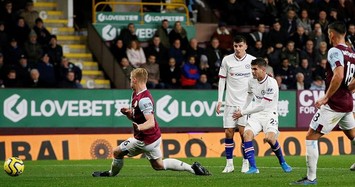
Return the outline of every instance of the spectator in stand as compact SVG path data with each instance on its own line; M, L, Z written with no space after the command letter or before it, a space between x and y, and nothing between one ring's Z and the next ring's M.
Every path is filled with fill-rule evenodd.
M75 77L74 79L76 83L80 83L82 78L82 70L77 66L73 63L71 61L70 63L68 58L64 56L62 56L60 65L59 70L59 77L57 79L61 81L61 80L65 80L67 76L67 73L70 71L74 72Z
M298 72L299 73L302 73L303 75L304 89L309 89L310 86L312 82L312 71L310 67L309 66L308 60L306 59L301 59L301 61L300 66L295 70L296 76ZM297 80L297 77L296 78Z
M4 81L6 77L8 70L8 69L5 64L4 62L4 58L3 53L0 52L0 87L3 86Z
M181 49L186 51L188 47L189 43L188 39L187 32L182 26L180 21L176 21L172 30L170 31L169 36L169 40L170 44L175 43L173 42L177 39L179 39L181 43Z
M321 27L322 33L327 33L327 28L329 24L329 22L327 18L327 15L325 11L320 11L318 15L318 20L315 21L315 23L319 23ZM316 28L312 29L315 30L315 29Z
M326 87L325 85L325 81L319 76L316 76L314 79L314 80L311 84L310 88L308 89L313 90L324 91Z
M50 38L49 43L46 47L44 51L47 53L51 60L51 61L55 67L59 67L62 60L63 54L63 49L61 45L57 43L57 36L55 35L51 35Z
M267 74L271 77L275 77L274 74L274 73L273 66L272 68L269 64L269 61L267 57L264 57L264 59L266 63L266 69L265 70Z
M264 48L262 42L260 41L256 41L254 45L249 48L248 47L247 53L255 57L261 57L261 58L266 56L267 52L267 49Z
M10 45L6 48L4 52L6 61L9 63L11 63L18 62L18 61L23 53L24 55L24 52L22 48L18 46L18 44L15 38L12 38L10 41Z
M308 38L303 27L302 26L298 26L297 29L296 33L288 39L294 42L295 49L299 51L303 50L304 47Z
M32 69L30 72L30 76L31 80L30 81L26 86L26 87L31 88L44 88L44 86L40 79L39 80L40 75L38 70L36 69Z
M327 59L325 58L326 59L321 59L320 64L316 66L316 68L313 74L314 76L313 80L314 79L315 79L316 76L320 76L324 81L326 77L326 74L327 70L326 72Z
M274 20L279 17L280 17L280 13L281 13L279 9L279 7L277 3L277 2L274 1L276 0L267 0L266 3L266 11L264 19L264 23L267 25L272 25L273 21Z
M337 17L339 21L343 21L344 23L353 22L355 21L355 7L353 1L349 0L339 0L336 9L338 14L336 15L339 17Z
M195 56L195 60L197 61L195 63L198 67L200 64L200 60L202 55L205 55L205 49L201 47L198 46L198 40L196 38L193 38L190 40L190 44L187 50L186 56Z
M125 87L123 88L128 89L132 88L130 86L130 76L131 70L132 72L134 68L131 66L127 58L125 57L123 57L120 62L120 65L126 78L125 81Z
M21 57L17 66L16 70L17 74L17 79L23 84L21 85L26 87L30 81L30 72L33 67L32 67L27 63L27 59L25 55L21 55Z
M351 45L354 45L352 47L354 51L355 43L355 23L349 23L349 24L346 37L347 42L350 42Z
M35 67L43 54L42 46L37 42L37 34L32 30L28 37L29 37L29 40L25 42L24 46L24 50L26 55L28 58L28 62L30 66Z
M315 50L314 46L313 41L309 39L306 43L305 49L301 51L300 56L301 59L306 58L308 59L309 65L312 70L313 71L314 71L316 66L319 64L320 60L319 58L318 60L319 55L317 50Z
M275 78L278 84L279 88L279 90L287 90L287 88L286 84L283 84L282 81L282 77L280 75L276 75Z
M195 88L198 78L199 80L200 74L198 68L195 63L195 57L193 56L189 56L187 61L183 64L182 68L181 79L181 85L183 89L191 89Z
M337 9L331 9L330 13L329 14L329 19L328 17L329 24L336 21L339 21Z
M177 66L176 67L176 62L174 58L171 57L168 62L169 66L167 67L163 67L162 75L162 79L164 83L166 89L176 89L180 88L180 82L181 72L181 68Z
M127 26L127 28L122 29L119 36L118 35L118 39L121 39L123 41L123 45L125 46L129 46L133 40L138 40L138 38L135 32L135 27L134 23L129 23Z
M312 22L309 18L308 13L308 11L304 9L305 10L302 10L299 17L296 21L297 23L297 27L301 27L300 26L304 28L304 32L306 36L310 36L309 35L312 31Z
M4 3L4 7L5 8L1 7L2 8L0 12L0 20L4 21L5 26L6 30L5 30L10 36L13 30L14 32L14 28L16 21L16 15L14 11L13 10L13 6L11 1L9 0Z
M169 21L167 19L163 19L165 20L162 20L161 25L157 30L155 34L155 35L159 36L160 39L162 44L165 48L170 48L169 31L168 33Z
M281 65L277 68L275 70L275 76L281 76L282 82L284 84L287 86L287 89L292 89L295 82L295 71L294 67L289 65L289 61L287 58L283 58L282 61Z
M300 72L296 74L296 79L295 86L292 88L298 90L303 90L307 89L304 81L304 77L303 73Z
M205 5L203 1L199 0L186 0L185 2L187 7L188 7L189 14L190 20L194 23L198 22L197 21L197 15L198 11L196 5L197 4L198 4L203 8L205 8Z
M199 80L196 84L196 89L212 89L212 87L210 83L208 81L208 76L205 74L201 74Z
M19 17L17 20L17 23L14 29L11 33L12 37L14 37L18 43L18 44L21 48L25 45L24 44L28 39L29 33L30 35L31 30L25 22L24 18L23 17Z
M0 51L4 51L7 43L8 43L9 38L7 33L5 31L5 26L4 22L0 21Z
M231 0L227 0L229 1L219 1L221 7L219 11L217 12L219 17L221 21L229 25L234 25L238 26L245 25L247 21L247 15L245 9L246 11L247 5L247 1ZM220 42L222 42L221 39Z
M152 41L146 49L145 47L145 55L147 56L154 55L156 58L156 63L159 64L160 68L165 65L167 66L168 60L168 49L163 46L163 44L162 44L159 36L155 35L152 40Z
M272 47L272 51L269 56L270 64L272 67L276 67L280 62L280 54L283 48L287 42L287 32L281 29L281 25L278 19L276 19L273 24L273 28L272 29L269 33L268 35L267 42L266 43L268 44L267 48Z
M129 61L133 67L137 68L141 66L141 65L146 63L146 57L142 48L138 40L132 40L126 51L127 56Z
M171 57L175 59L176 63L177 68L178 67L181 67L185 59L185 57L186 51L182 50L181 47L181 43L179 39L176 39L173 43L170 49L169 50L169 55L170 59Z
M117 61L117 62L121 62L122 58L127 58L127 54L126 53L127 49L126 46L124 46L122 39L118 39L114 41L114 45L111 45L111 51L112 53L115 57Z
M149 89L159 89L164 88L163 82L162 84L160 81L160 69L159 64L156 63L156 56L152 55L150 55L149 54L147 63L142 65L141 67L147 70L148 74L147 87Z
M66 75L66 79L61 81L58 86L60 88L83 88L83 86L75 80L75 72L73 71L68 71Z
M206 50L206 54L209 68L212 74L210 78L209 76L210 83L211 82L213 87L216 88L218 87L219 76L218 76L223 56L222 50L219 46L219 40L216 38L212 38L210 45L207 46Z
M219 87L218 86L218 80L213 80L214 78L213 71L209 66L207 56L203 55L202 55L200 60L199 71L201 75L204 74L210 79L208 81L211 85L215 84L215 88Z
M7 73L7 77L5 79L3 84L5 88L17 88L21 87L20 81L17 78L17 72L13 69L11 70Z
M290 9L287 12L287 13L285 18L281 18L281 27L287 34L287 38L291 37L296 31L297 27L297 15L295 11L296 10Z
M323 41L322 41L319 46L318 53L317 52L318 56L318 57L315 58L319 60L322 59L326 59L328 54L328 52L327 43Z
M280 56L281 58L282 59L287 58L289 61L290 65L296 68L299 66L300 61L299 57L299 53L297 49L296 49L294 45L295 45L294 41L290 40L287 44L286 48L282 51Z
M43 46L44 47L46 47L48 44L51 38L51 34L50 33L44 26L43 20L41 18L37 18L35 21L35 27L34 25L33 29L37 35L37 42Z
M311 39L315 45L316 50L317 49L319 48L321 43L326 41L328 37L321 31L321 25L319 23L315 23L314 25L314 29L311 34L310 33L309 39Z
M233 43L233 37L231 33L229 31L226 26L226 23L222 22L221 21L218 25L218 27L214 33L212 34L212 38L217 38L219 41L219 46L223 51L224 54L229 54L233 53L233 47L232 49Z
M292 0L283 0L279 3L281 3L282 14L286 14L288 10L292 9L295 10L296 14L297 13L300 11L300 7L298 3L297 4L297 0L296 1Z
M335 9L337 4L338 3L334 0L321 0L317 2L317 5L318 3L317 8L318 6L320 11L325 11L329 16L331 9Z
M305 0L301 2L300 3L300 8L302 9L306 9L308 11L310 19L314 21L316 19L318 11L318 9L317 5L314 0Z
M257 0L248 0L247 3L246 7L247 9L247 16L248 24L254 25L259 22L263 20L266 13L266 6L263 1ZM246 10L241 10L244 11Z
M38 64L38 66L37 68L41 76L39 78L45 88L54 88L57 84L57 80L55 75L55 69L52 63L50 63L50 58L47 53L43 54L42 59Z
M21 11L20 10L19 16L23 17L24 18L26 23L29 27L29 28L33 28L35 24L35 21L38 17L39 19L39 13L35 10L34 9L34 5L32 1L28 1L26 4L25 9Z
M267 33L266 34L265 24L261 23L258 23L257 29L256 31L249 34L250 35L249 44L251 46L255 46L255 44L257 41L261 41L263 46L265 46L265 41L267 40L265 40Z

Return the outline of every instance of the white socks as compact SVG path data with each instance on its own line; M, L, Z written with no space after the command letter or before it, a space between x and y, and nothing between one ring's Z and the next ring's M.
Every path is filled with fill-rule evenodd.
M123 166L123 159L118 159L114 158L111 165L111 171L110 169L111 176L116 176L120 171Z
M319 155L318 144L318 140L306 140L306 154L307 172L307 176L309 180L313 180L316 179L317 162L318 160Z
M193 174L194 174L194 172L190 165L186 163L179 160L175 159L168 158L163 160L164 168L166 170L183 171L187 171Z
M226 159L226 165L229 166L234 166L233 163L233 159Z

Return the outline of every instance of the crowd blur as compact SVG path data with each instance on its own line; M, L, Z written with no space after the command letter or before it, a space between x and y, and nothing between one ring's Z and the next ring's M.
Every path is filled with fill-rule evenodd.
M12 1L1 1L0 22L0 87L5 88L82 88L80 82L82 77L82 73L81 69L67 59L63 54L62 46L57 43L57 36L50 33L44 25L44 21L39 16L38 11L34 10L34 5L32 1Z

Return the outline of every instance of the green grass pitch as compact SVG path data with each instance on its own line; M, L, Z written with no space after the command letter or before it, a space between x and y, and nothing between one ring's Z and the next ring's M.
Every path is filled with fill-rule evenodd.
M0 173L0 187L23 187L27 186L40 187L67 187L85 187L92 186L99 187L114 186L121 187L125 186L130 187L158 187L163 186L170 187L177 186L185 187L189 186L194 187L198 187L217 186L215 187L241 186L245 187L250 186L273 186L289 186L289 183L299 179L306 175L305 156L289 156L285 157L286 161L293 167L293 173L284 173L280 167L276 157L270 156L266 157L257 157L256 159L260 174L248 175L240 173L241 158L234 158L235 172L227 174L222 174L221 172L225 163L225 158L192 158L180 159L190 164L195 161L199 162L212 172L212 176L196 176L185 172L163 171L156 171L151 168L149 162L145 159L125 159L125 164L119 176L107 178L95 178L91 176L92 172L98 170L108 170L112 160L91 160L69 161L25 161L25 169L23 174L17 177L8 176L5 172ZM335 186L340 187L351 186L355 186L355 172L348 169L355 161L355 155L347 155L345 156L320 156L318 164L318 186Z

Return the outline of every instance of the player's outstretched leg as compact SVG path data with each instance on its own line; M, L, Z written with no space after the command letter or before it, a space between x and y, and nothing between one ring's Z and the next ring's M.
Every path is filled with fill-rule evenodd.
M271 143L269 143L273 151L277 157L281 166L281 168L282 168L284 172L288 173L292 171L292 169L286 162L283 156L282 150L277 140L276 142L273 146Z
M113 159L111 166L111 170L107 171L96 171L92 173L92 176L95 177L109 177L116 176L119 172L123 166L123 159L115 159L117 158Z
M229 173L234 172L233 155L234 146L234 142L233 139L225 138L225 147L226 161L226 165L223 171L221 172L224 173Z
M204 167L199 163L198 162L194 162L192 166L191 167L194 171L195 175L211 175L211 173Z

